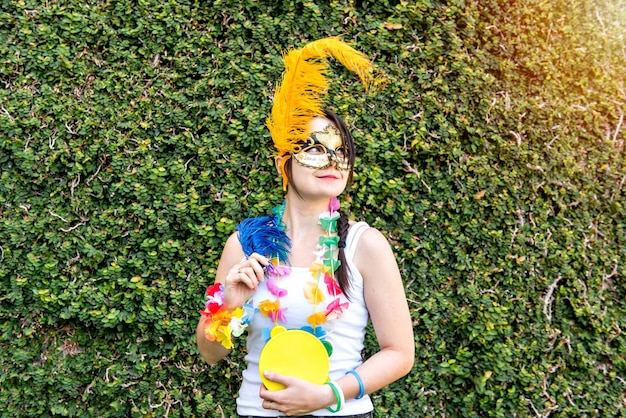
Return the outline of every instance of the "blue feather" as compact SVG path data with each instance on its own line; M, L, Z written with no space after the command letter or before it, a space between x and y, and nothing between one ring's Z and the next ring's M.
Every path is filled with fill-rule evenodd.
M283 262L288 260L289 252L291 245L290 240L282 227L280 218L276 214L267 216L248 218L241 222L237 227L239 240L242 246L245 256L248 257L255 252L270 258L276 257Z

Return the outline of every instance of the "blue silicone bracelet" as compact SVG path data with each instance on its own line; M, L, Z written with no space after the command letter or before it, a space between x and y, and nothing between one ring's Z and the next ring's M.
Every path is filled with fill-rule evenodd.
M357 379L359 386L359 393L357 397L354 399L361 399L365 395L365 391L363 382L359 374L354 370L350 370L345 373L346 375L351 374Z

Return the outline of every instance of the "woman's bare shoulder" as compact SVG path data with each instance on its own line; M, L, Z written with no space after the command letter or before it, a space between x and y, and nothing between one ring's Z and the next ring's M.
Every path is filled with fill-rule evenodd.
M376 228L370 226L363 231L358 240L356 250L356 256L366 258L372 256L375 258L380 251L384 251L390 248L389 242L382 232ZM350 226L351 228L358 222L351 222Z
M222 261L229 260L237 262L244 257L244 253L238 238L238 234L239 233L235 232L230 235L225 244L223 249L222 256Z

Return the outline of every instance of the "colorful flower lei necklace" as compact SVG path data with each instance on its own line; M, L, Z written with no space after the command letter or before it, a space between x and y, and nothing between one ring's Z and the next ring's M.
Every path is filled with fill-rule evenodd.
M285 227L282 221L285 204L273 209L273 215L247 219L238 226L239 238L246 257L255 252L268 255L272 262L266 269L267 278L266 285L269 292L275 298L262 300L255 309L248 301L243 307L228 311L223 304L223 285L217 283L207 288L208 301L202 314L210 320L205 329L207 340L220 342L224 347L229 348L233 346L231 335L240 336L249 324L256 311L271 319L275 328L282 327L279 323L286 323L285 308L281 307L280 298L287 295L287 290L280 287L280 278L290 274L292 267L280 265L280 260L288 260L289 239L284 231ZM307 319L308 325L300 328L311 333L323 341L330 355L332 348L329 343L324 341L326 333L321 326L328 321L338 319L349 306L349 302L342 302L340 298L342 291L335 278L335 271L341 265L335 254L340 246L340 241L337 235L337 221L341 215L337 212L340 206L338 198L331 198L328 210L318 217L324 233L319 239L315 253L316 258L310 267L311 278L304 287L305 298L313 305L313 312ZM325 307L320 309L320 305L326 300L322 289L324 285L332 300ZM266 341L270 338L271 329L264 329L263 334Z

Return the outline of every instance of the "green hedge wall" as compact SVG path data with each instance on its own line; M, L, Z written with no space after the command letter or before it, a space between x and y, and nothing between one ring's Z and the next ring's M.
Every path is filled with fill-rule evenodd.
M211 284L223 242L243 217L264 213L281 200L280 183L273 170L269 135L264 125L274 88L282 73L280 51L324 36L339 35L373 58L390 80L385 88L368 97L354 77L336 65L331 104L352 126L359 150L354 188L342 201L352 217L366 220L389 235L404 276L415 328L416 364L411 374L374 395L376 417L519 417L626 416L625 214L626 5L623 0L277 1L154 1L0 0L0 411L9 416L233 416L244 346L215 368L198 359L194 330L206 285ZM368 336L367 352L375 350L375 338Z

